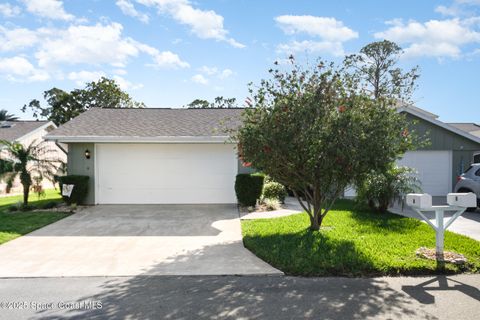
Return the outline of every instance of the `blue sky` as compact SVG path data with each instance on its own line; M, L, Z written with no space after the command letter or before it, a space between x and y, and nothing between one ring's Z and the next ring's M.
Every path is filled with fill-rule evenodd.
M355 52L370 42L386 38L398 43L406 50L401 65L406 69L418 64L421 68L421 78L414 99L417 105L439 115L441 120L449 122L480 122L480 0L462 0L432 1L427 0L377 1L249 0L211 0L203 1L181 0L18 0L0 1L0 107L29 119L31 114L22 114L20 108L34 98L42 99L42 92L55 86L69 91L103 75L116 79L134 98L150 107L181 107L196 98L212 100L215 96L235 97L242 103L248 94L247 84L264 78L275 60L283 60L292 52L301 61L312 61L319 57L340 62L344 54Z

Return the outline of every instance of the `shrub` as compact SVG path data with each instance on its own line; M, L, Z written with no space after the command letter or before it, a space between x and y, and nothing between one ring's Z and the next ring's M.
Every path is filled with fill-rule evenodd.
M54 201L50 201L46 203L41 206L42 209L49 209L56 208L58 204L58 203Z
M20 208L18 209L21 211L31 211L37 209L37 207L33 205L29 204L22 204Z
M83 203L87 195L88 191L88 184L89 178L88 176L74 175L63 176L59 177L60 190L62 190L64 184L73 184L74 186L70 197L62 196L63 200L68 204L74 203L79 204Z
M393 202L397 201L403 204L404 197L407 193L418 192L421 190L419 181L414 170L407 167L392 167L385 172L381 173L373 172L367 175L360 185L357 186L357 196L356 200L358 203L367 205L373 210L381 212L385 212Z
M277 210L281 208L281 205L279 200L274 198L265 198L262 200L262 204L265 205L267 211L272 211Z
M23 211L31 211L37 209L37 207L33 205L27 204L29 205L24 205L23 202L18 202L15 204L11 205L8 207L8 211L12 212Z
M287 194L286 187L281 184L277 182L273 181L271 181L264 184L263 189L262 197L266 199L275 199L283 203Z
M260 174L238 174L236 177L235 186L235 190L238 201L241 205L246 206L255 206L256 202L261 197L262 193L264 179L264 175Z

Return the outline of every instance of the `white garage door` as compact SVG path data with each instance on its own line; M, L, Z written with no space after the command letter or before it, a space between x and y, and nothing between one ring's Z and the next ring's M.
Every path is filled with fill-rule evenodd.
M234 183L237 170L237 159L233 145L221 144L96 144L96 202L102 204L154 204L235 203Z
M451 192L452 186L452 155L450 151L411 151L406 153L402 159L398 161L398 165L411 167L418 171L418 176L422 184L423 192L436 196L441 196Z

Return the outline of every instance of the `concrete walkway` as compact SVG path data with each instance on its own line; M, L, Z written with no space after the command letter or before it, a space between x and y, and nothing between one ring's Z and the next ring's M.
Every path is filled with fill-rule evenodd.
M281 209L272 211L258 212L245 213L241 213L241 220L266 219L275 218L287 216L299 213L305 210L301 207L296 198L292 197L287 197L284 204L283 204Z
M464 212L460 217L455 220L451 226L447 230L467 236L476 240L480 241L480 209L475 212ZM417 213L415 212L409 207L406 204L403 209L397 204L388 210L393 213L413 218L420 219ZM433 197L433 205L441 205L446 204L446 197ZM429 220L435 224L435 212L427 212L426 215ZM454 212L446 212L444 222L448 221Z
M243 247L240 223L236 206L227 205L102 205L88 208L69 217L0 246L0 277L60 277L83 276L121 276L152 275L234 275L257 274L282 274Z
M458 276L374 278L300 278L280 276L196 276L190 277L164 276L53 278L0 279L0 302L21 302L22 309L0 309L0 319L192 319L362 319L478 319L480 312L480 275L460 275Z

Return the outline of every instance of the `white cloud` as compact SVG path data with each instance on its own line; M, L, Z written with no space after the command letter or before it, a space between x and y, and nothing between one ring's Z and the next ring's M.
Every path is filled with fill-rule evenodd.
M225 69L219 74L219 78L221 79L225 79L233 75L233 71L229 69Z
M199 68L198 67L198 71L203 74L209 76L216 76L220 79L225 79L233 75L234 73L232 70L228 69L219 70L217 67L213 67L203 66Z
M124 66L130 56L137 56L139 51L134 41L128 38L122 38L121 34L123 27L117 23L112 23L108 25L97 24L93 26L71 26L66 29L40 29L39 32L43 37L39 49L35 54L40 66L44 67L62 64L109 64L115 66Z
M0 3L0 14L4 16L5 17L13 17L18 15L21 13L21 9L17 6L15 6L9 3Z
M0 26L0 51L12 51L30 47L36 44L38 40L37 33L34 31L28 29L22 28L8 29Z
M439 13L445 16L454 16L452 17L468 16L472 14L472 7L480 5L480 0L454 0L450 6L440 5L435 8L435 12Z
M218 73L218 68L214 67L203 66L198 69L198 70L203 73L207 75L214 75Z
M309 34L307 35L318 37L326 41L337 42L344 42L353 39L358 38L358 33L355 31L345 26L342 21L337 20L332 17L320 17L308 15L294 16L296 15L283 15L275 18L275 20L279 26L286 34L290 35L302 33Z
M234 47L241 48L246 46L232 38L228 37L228 32L223 26L224 18L212 10L203 10L195 8L192 5L188 0L137 0L137 2L150 7L156 7L160 14L168 14L175 20L180 23L188 26L193 34L202 39L214 39L218 41L225 41Z
M49 79L49 75L45 70L39 69L35 67L25 58L20 56L8 58L0 58L0 74L2 74L8 79L12 81L21 81L25 80L30 81L43 81Z
M124 14L138 19L142 22L144 23L148 23L149 21L149 17L147 14L138 12L135 8L133 4L128 0L116 0L116 4L121 10Z
M402 45L407 45L405 52L406 57L428 56L441 58L444 57L457 58L461 56L463 46L480 42L480 33L474 29L475 24L478 19L474 18L463 20L456 18L455 19L439 20L430 20L423 23L415 21L410 21L406 23L400 20L396 20L390 23L390 27L385 31L376 33L374 36L378 39L387 39L398 43Z
M191 66L186 62L181 60L179 56L176 54L169 51L164 51L162 52L158 52L157 54L153 55L153 58L155 62L154 66L162 68L187 68Z
M103 71L86 71L82 70L84 71L74 72L70 72L67 77L70 80L74 81L78 85L83 85L88 82L96 81L100 78L106 75Z
M321 53L330 54L334 56L343 56L345 53L341 42L317 41L303 40L305 41L294 41L287 43L281 44L277 46L277 51L283 53L287 54L306 53Z
M133 83L120 76L116 75L114 75L113 78L122 90L134 90L139 89L143 87L143 84L140 83L136 84Z
M113 72L114 74L121 75L126 75L127 73L128 72L124 69L120 69L121 68L117 69L114 69Z
M99 24L93 25L70 25L67 29L51 28L42 28L31 30L23 28L9 29L0 26L0 51L19 51L33 46L33 55L37 60L38 66L52 73L61 72L60 67L64 65L89 65L97 67L106 64L118 69L123 69L131 59L143 54L149 56L153 62L146 65L162 68L188 68L189 64L181 59L178 55L170 51L162 51L128 37L122 36L123 26L117 23ZM80 76L72 73L72 77Z
M208 84L208 80L202 75L201 74L197 74L193 76L192 76L191 80L196 83L204 85L206 85Z
M26 7L27 11L38 16L51 19L60 20L64 20L69 21L75 18L72 14L68 14L65 10L63 6L63 2L59 0L22 0Z

